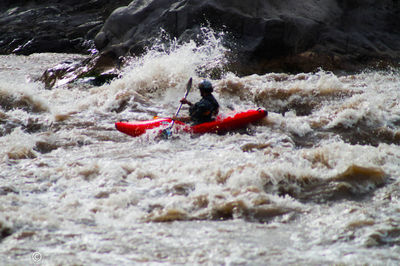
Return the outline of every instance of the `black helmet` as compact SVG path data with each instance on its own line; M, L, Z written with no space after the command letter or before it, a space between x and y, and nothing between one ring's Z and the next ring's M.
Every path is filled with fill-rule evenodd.
M200 91L204 92L208 92L209 93L213 92L213 87L210 81L209 81L205 79L203 80L202 80L198 87L199 87Z

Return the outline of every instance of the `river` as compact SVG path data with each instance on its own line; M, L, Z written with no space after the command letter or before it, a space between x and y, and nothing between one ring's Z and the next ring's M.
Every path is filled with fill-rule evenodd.
M218 37L210 36L201 46L194 43L154 48L141 57L130 59L119 78L97 88L87 81L77 81L48 89L37 80L46 69L66 60L83 59L83 55L65 54L35 54L28 56L0 55L0 233L0 260L2 265L131 265L135 264L154 265L200 264L215 265L398 265L400 261L400 73L395 68L386 71L362 70L356 74L320 71L300 74L274 73L241 77L224 70L226 50ZM213 82L221 113L261 107L269 111L268 117L247 129L222 135L211 134L195 135L178 133L168 140L160 139L153 132L136 138L119 133L113 124L121 119L141 120L173 115L184 93L185 83L193 76L194 88L206 76ZM201 97L195 88L189 95L189 100L196 101Z

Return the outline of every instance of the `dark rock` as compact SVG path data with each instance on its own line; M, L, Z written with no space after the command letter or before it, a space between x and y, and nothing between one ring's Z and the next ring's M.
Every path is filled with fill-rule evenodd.
M116 78L119 74L120 59L111 51L101 53L93 57L90 57L82 61L80 59L63 62L52 68L46 70L39 80L42 81L47 89L72 82L78 79L88 78L91 83L97 86Z
M309 0L305 1L289 0L274 1L256 0L249 1L207 0L202 1L190 0L139 0L131 2L129 6L119 8L112 13L95 39L95 45L100 50L111 50L120 57L130 53L140 53L158 36L161 27L173 37L184 39L196 39L202 25L208 25L216 30L223 30L230 33L231 39L225 43L234 53L236 61L230 66L234 69L251 73L275 70L282 71L310 71L318 67L334 70L340 69L353 70L361 66L369 66L381 61L388 63L398 63L400 55L400 23L398 19L400 12L399 1L385 0L381 1L375 0L356 1L350 0Z
M93 49L93 39L103 24L105 20L114 9L120 6L128 4L131 0L119 0L115 1L99 0L84 1L76 0L52 0L36 1L20 0L14 1L2 0L0 4L0 54L7 54L12 53L28 55L26 54L45 52L88 53L88 50Z
M249 1L235 0L120 0L113 1L101 0L82 1L78 0L45 0L41 1L15 0L3 0L0 4L0 53L7 54L11 53L24 54L43 52L87 53L95 48L101 52L94 58L62 68L48 70L43 78L48 88L66 78L75 78L93 76L95 83L100 83L116 76L115 72L108 75L104 68L103 59L108 60L111 53L113 66L106 69L112 69L120 64L119 58L129 55L140 55L159 38L161 28L172 37L184 42L189 40L202 41L199 37L204 26L226 32L224 45L231 50L229 56L230 62L226 69L242 74L274 72L286 72L313 71L320 67L330 70L358 71L366 67L385 67L389 65L398 66L400 55L400 0L253 0Z

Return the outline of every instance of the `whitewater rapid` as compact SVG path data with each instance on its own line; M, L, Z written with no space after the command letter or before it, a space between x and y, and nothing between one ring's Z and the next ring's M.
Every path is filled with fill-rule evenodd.
M38 80L45 70L64 60L83 59L81 55L59 54L36 54L29 56L0 56L0 233L0 261L5 265L22 265L40 263L44 265L69 264L125 265L138 264L182 264L273 265L302 264L397 265L400 260L400 211L399 207L400 145L400 76L398 70L378 71L366 70L357 74L338 74L322 71L297 74L273 73L240 77L224 70L226 50L217 37L210 36L202 46L192 43L155 48L141 57L131 59L119 78L98 88L82 80L47 89ZM199 136L181 133L168 140L157 139L156 132L133 138L116 131L113 123L121 119L142 120L172 115L184 93L185 84L191 76L195 86L206 76L215 85L215 95L221 106L221 113L260 107L270 111L267 118L248 129L223 135L205 134ZM200 98L198 91L193 89L188 99L195 101Z

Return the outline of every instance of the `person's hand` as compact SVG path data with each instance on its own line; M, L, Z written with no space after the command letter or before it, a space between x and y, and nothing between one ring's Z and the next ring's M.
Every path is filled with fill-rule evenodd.
M191 103L185 98L183 98L179 101L183 104L186 104L191 105Z

